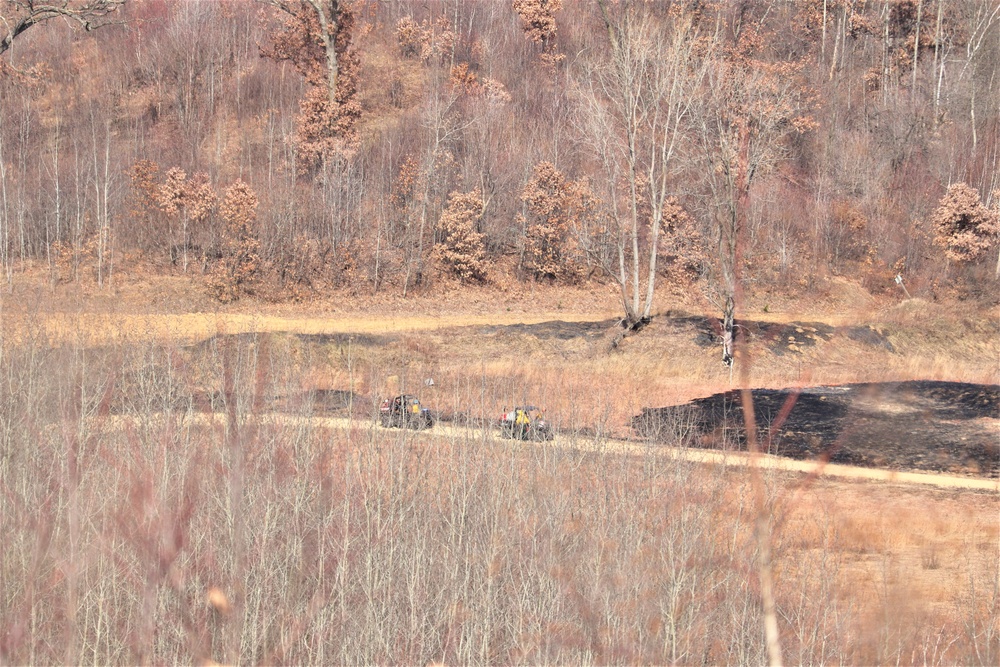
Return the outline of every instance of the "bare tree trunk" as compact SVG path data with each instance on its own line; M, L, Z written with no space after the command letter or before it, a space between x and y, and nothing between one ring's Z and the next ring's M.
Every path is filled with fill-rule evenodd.
M3 131L0 129L0 261L5 271L8 284L12 283L12 266L9 254L9 216L8 197L6 164L4 152ZM3 119L0 118L0 126L1 128Z
M320 26L320 30L324 45L326 59L328 82L328 92L331 109L335 109L337 105L336 94L338 73L339 69L336 48L336 34L338 30L341 9L339 0L329 0L330 11L328 16L324 10L322 0L306 0L316 13Z
M917 0L917 12L914 42L913 57L912 79L911 90L911 96L915 104L916 98L915 92L916 90L917 74L919 50L920 30L920 26L922 18L922 14L923 4L922 0Z
M423 171L425 183L424 191L421 200L420 218L419 219L416 260L418 264L417 273L418 277L422 275L423 243L427 217L428 201L430 194L430 172L433 167L433 160L430 165ZM407 266L404 281L402 296L405 298L408 290L413 263L413 258L407 260Z
M81 148L78 142L74 144L75 172L76 214L75 223L73 233L73 248L72 279L76 281L83 232L84 220L84 207L85 201L83 197L84 186L81 178L83 175L83 168L81 164ZM170 241L172 242L173 237L171 232Z
M828 0L823 0L822 19L821 46L821 65L825 65L826 41L828 5Z
M935 88L934 97L934 126L937 127L939 123L939 114L938 109L940 104L941 82L943 78L944 68L943 55L941 52L941 36L943 5L942 0L938 0L935 35L934 56L934 65L932 69L932 84ZM935 78L939 79L935 84L933 80ZM940 67L940 75L937 74Z
M108 255L108 248L111 234L109 205L111 181L110 159L111 149L111 142L110 121L106 121L105 132L105 145L104 178L102 193L100 226L100 235L98 241L98 251L99 255L98 266L98 282L103 288L105 264L108 264L107 276L110 281L110 259Z
M54 129L55 135L53 141L53 168L55 197L54 224L55 222L54 240L59 241L61 237L60 230L60 224L62 213L61 185L59 164L60 150L60 138L61 124L58 117Z
M631 263L631 295L630 324L633 324L640 305L639 298L640 284L639 280L638 205L638 197L635 166L634 145L630 145L629 150L630 169L629 180L630 191L631 239L632 252ZM634 141L630 137L630 144Z
M734 358L734 341L735 319L735 302L732 296L726 296L722 324L722 344L723 348L722 357L723 364L728 367L732 367Z
M626 267L624 241L618 243L619 271L619 283L623 307L626 315L626 323L630 325L634 322L636 314L632 307L631 301L629 297L628 283L628 272Z
M970 123L972 135L972 153L975 154L978 142L975 113L975 107L976 87L974 83L973 83L971 91L970 108Z

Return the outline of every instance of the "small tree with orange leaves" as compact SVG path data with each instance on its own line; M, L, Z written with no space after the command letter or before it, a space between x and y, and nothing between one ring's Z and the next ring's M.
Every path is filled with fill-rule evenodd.
M931 223L935 231L934 243L944 248L944 254L949 260L960 263L969 263L979 260L1000 241L1000 202L991 211L982 202L979 194L976 190L965 183L955 183L948 188L931 217ZM998 263L998 273L1000 273L1000 263Z
M238 180L226 190L220 213L226 223L222 236L222 259L209 281L210 290L219 301L228 302L238 300L241 296L253 293L261 272L260 242L254 229L259 201L253 189L242 180Z
M477 224L486 208L480 190L477 188L467 193L455 192L451 193L447 207L442 214L437 226L439 241L431 253L433 261L445 273L465 282L482 282L486 276L486 256L483 234L477 231Z

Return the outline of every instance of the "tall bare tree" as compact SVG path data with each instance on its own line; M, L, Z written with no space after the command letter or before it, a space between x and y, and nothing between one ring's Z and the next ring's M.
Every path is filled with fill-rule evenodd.
M724 20L720 47L713 57L697 115L699 153L704 162L700 172L705 178L709 207L708 215L715 230L718 255L717 288L723 311L724 364L732 364L735 308L740 282L742 239L746 225L752 184L788 156L789 148L787 140L793 135L813 129L815 123L808 114L812 93L800 80L801 63L770 59L764 51L769 38L765 33L766 11L760 19L747 15L742 7Z
M584 129L602 165L607 185L607 200L618 229L617 266L606 268L619 285L627 328L637 330L649 321L654 297L658 248L666 204L672 195L674 163L681 153L684 129L695 101L695 93L705 76L711 42L703 39L694 13L679 9L666 10L643 3L623 2L616 5L598 1L610 48L600 51L579 73Z

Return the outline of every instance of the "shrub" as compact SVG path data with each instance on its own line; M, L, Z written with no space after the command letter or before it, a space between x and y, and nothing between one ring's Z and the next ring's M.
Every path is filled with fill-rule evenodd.
M463 281L483 282L486 275L486 256L483 234L477 231L477 224L483 212L484 206L480 189L476 188L468 193L454 192L450 195L448 205L442 214L437 227L437 232L440 240L432 252L432 258L442 271Z
M222 241L222 261L214 272L210 282L210 288L216 298L224 302L237 301L242 295L252 293L259 276L261 264L260 252L260 242L253 228L259 200L252 188L241 180L237 180L227 191L221 209L221 216L226 221Z
M950 186L934 212L931 221L935 231L934 243L943 247L947 258L956 262L972 262L981 258L992 247L996 244L1000 233L1000 213L990 210L983 204L977 191L964 183L957 183Z

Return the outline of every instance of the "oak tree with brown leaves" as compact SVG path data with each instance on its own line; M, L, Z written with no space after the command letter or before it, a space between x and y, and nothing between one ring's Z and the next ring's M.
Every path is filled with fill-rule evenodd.
M160 209L169 216L179 218L181 225L181 239L179 244L182 264L182 270L186 273L188 266L188 250L191 244L189 232L189 224L204 224L209 218L215 206L217 199L215 192L210 183L206 172L198 172L189 180L184 170L174 167L167 171L165 182L159 187L158 198ZM172 254L176 253L176 249L172 249ZM171 258L176 262L176 257Z
M356 126L362 112L357 96L359 58L352 45L355 16L350 2L343 0L269 0L269 4L280 10L285 17L282 29L273 34L269 45L261 49L262 56L291 62L306 81L308 88L301 102L296 135L298 168L300 173L312 173L325 161L352 153L356 140Z
M186 251L187 243L187 224L188 220L187 211L187 173L182 169L175 167L168 170L165 175L165 180L160 186L158 196L160 209L168 216L168 220L179 219L182 228L180 245L183 250L184 271L186 272L187 255ZM172 243L174 235L172 228L168 232L172 244L171 249L171 261L176 262L175 249L177 244Z
M439 62L444 63L452 58L456 44L458 38L451 26L450 22L446 16L440 16L433 21L426 19L418 24L411 16L405 16L397 22L395 34L401 55L405 58L416 58L427 64L435 57Z
M137 239L139 247L146 251L149 237L157 238L157 212L159 208L159 198L160 190L158 182L159 170L159 164L150 160L139 160L128 170L129 186L126 202L126 210L131 223L129 230L133 239Z
M664 205L662 238L660 253L665 265L662 270L671 286L676 289L686 289L702 275L708 262L705 241L696 221L681 204L677 197L669 197Z
M222 259L209 281L210 290L217 299L224 302L236 301L244 295L253 294L261 272L260 242L255 228L259 199L254 190L242 180L238 180L227 189L220 210L220 215L226 223L222 235Z
M555 13L562 9L562 0L513 0L512 7L522 20L524 33L529 40L541 46L541 58L544 63L552 65L562 61L566 56L557 53L555 42L557 31L557 24L555 18Z
M573 232L580 227L578 218L586 212L588 200L582 196L581 185L570 181L551 162L541 162L535 166L532 176L522 191L521 197L529 214L528 218L522 221L526 229L525 252L525 266L535 277L564 282L575 282L581 272L576 256L577 252Z
M944 254L949 260L960 263L974 262L982 258L989 250L1000 242L1000 210L987 208L982 202L978 191L961 181L950 186L932 215L931 222L935 232L934 243L944 249Z
M431 253L433 261L446 274L465 282L482 282L487 276L487 261L483 234L477 231L477 224L485 209L481 191L477 188L468 193L456 192L451 193L447 206L440 218L437 227L439 241Z

